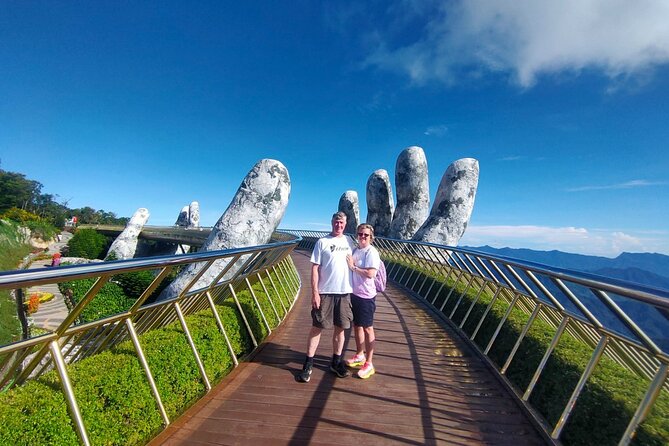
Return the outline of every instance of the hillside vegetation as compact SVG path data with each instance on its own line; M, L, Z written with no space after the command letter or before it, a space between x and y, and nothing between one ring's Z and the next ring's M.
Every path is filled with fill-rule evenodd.
M486 349L491 339L497 336L488 356L498 369L503 366L529 319L529 314L516 304L509 312L509 303L513 297L508 293L500 293L496 298L490 287L479 294L476 285L468 286L468 276L458 281L415 266L400 258L385 259L393 278L402 278L403 283L410 284L409 289L435 305L448 318L462 330L482 351ZM560 438L564 445L616 445L621 437L650 384L648 380L606 357L602 357L588 381ZM565 332L546 365L528 401L550 426L555 426L593 352L593 348ZM510 383L522 394L530 382L536 369L553 338L556 329L540 318L536 318L516 351L513 361L505 374ZM662 391L647 419L639 427L632 445L669 445L669 392ZM544 310L549 318L552 312Z
M18 224L10 221L0 220L0 271L14 270L20 262L30 251L30 246L24 242L23 237L20 233ZM16 315L16 305L13 299L11 299L9 291L5 290L0 290L0 346L20 339L21 331L21 327Z

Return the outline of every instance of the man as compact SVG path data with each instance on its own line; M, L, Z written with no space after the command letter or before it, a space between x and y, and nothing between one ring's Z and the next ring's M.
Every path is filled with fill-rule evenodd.
M351 254L354 246L352 240L344 234L347 218L343 212L337 212L331 219L332 229L331 234L317 241L311 257L312 266L311 275L312 297L312 327L309 333L307 347L307 355L302 371L296 375L296 380L300 382L309 382L312 371L314 357L320 341L322 330L334 326L333 337L333 355L330 370L342 379L350 374L341 357L345 339L344 330L350 327L352 319L351 303L349 294L352 290L347 260L347 255Z

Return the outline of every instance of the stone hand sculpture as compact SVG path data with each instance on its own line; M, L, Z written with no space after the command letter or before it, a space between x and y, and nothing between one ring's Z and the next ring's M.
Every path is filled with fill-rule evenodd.
M397 199L397 205L393 217L390 230L390 237L397 239L411 239L416 232L425 221L429 212L429 187L427 161L423 149L413 145L401 152L396 162L395 183Z
M478 184L479 172L479 165L477 160L472 158L463 158L452 163L445 172L441 180L430 215L425 222L414 236L412 240L456 246L466 229L473 209Z
M368 179L366 187L366 200L368 212L366 222L374 227L375 235L380 236L389 236L394 213L394 204L390 180L387 171L382 168L373 172Z
M127 224L125 228L114 241L111 245L105 258L107 260L115 259L118 260L124 260L133 258L137 249L138 237L144 226L148 220L150 215L149 211L145 208L139 208L133 215Z
M188 226L189 218L189 206L184 206L181 210L177 219L175 223L176 226L182 227L186 227Z
M429 187L427 163L423 149L414 145L401 152L397 159L395 184L397 197L397 207L393 210L392 189L387 171L380 169L371 174L367 183L367 222L375 228L376 235L403 240L411 240L456 246L466 229L473 210L479 175L479 165L477 160L472 158L459 159L449 166L442 177L433 206L428 217L429 203ZM345 194L353 195L355 191L349 191ZM343 195L339 205L342 210Z
M338 207L338 211L344 212L347 217L347 223L344 232L354 234L360 221L360 216L358 195L356 191L348 190L340 198Z
M199 202L193 200L188 207L189 216L188 214L188 228L196 228L200 226L200 215Z
M269 159L262 159L255 165L244 179L228 207L216 223L199 252L219 250L266 244L281 221L288 203L291 186L288 171L281 162ZM178 296L200 271L203 265L199 263L187 266L161 294L158 301ZM223 259L215 262L197 281L192 289L204 287L210 284L228 265L230 259ZM237 262L236 266L229 269L222 279L227 279L236 273L242 262Z

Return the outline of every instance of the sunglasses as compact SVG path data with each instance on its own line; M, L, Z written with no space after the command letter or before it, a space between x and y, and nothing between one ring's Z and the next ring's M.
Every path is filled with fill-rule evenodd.
M371 234L361 233L357 233L357 236L362 238L366 238L371 236Z

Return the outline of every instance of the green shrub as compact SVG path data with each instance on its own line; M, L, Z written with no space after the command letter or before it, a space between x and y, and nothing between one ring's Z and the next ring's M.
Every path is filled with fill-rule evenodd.
M0 271L14 270L25 256L29 254L30 250L30 246L23 241L23 237L19 231L19 225L15 222L4 220L0 220ZM16 316L17 314L16 304L11 298L8 290L0 290L0 345L4 345L20 339L21 335L21 326Z
M106 237L93 229L78 229L68 243L68 256L92 259L102 259L108 247L108 241Z
M126 341L109 350L68 365L70 378L91 444L120 445L145 444L163 428L162 419L131 341ZM35 380L0 394L0 444L24 445L45 444L77 444L78 440L68 413L60 384L55 372L51 371ZM140 343L145 353L167 414L172 421L205 393L205 387L191 349L179 321L166 326L140 335ZM233 360L210 309L186 317L186 321L210 382L214 384L224 377L233 367ZM228 297L217 309L235 354L240 357L251 351L253 345L244 323L232 299ZM236 293L242 307L255 307L249 292L242 290ZM264 294L256 294L261 305L268 299ZM259 318L254 310L246 316L251 320ZM259 333L253 333L260 340Z
M134 298L138 298L143 292L150 285L156 276L153 271L144 270L142 271L132 272L119 275L114 277L113 281L121 287L126 296ZM163 279L163 283L168 281Z
M118 284L111 282L107 282L99 291L93 299L80 314L79 319L82 322L90 322L128 310L136 300L125 296L122 288ZM83 299L90 288L94 283L96 279L93 278L59 283L59 288L63 294L69 289L72 290L72 297L75 304L77 304Z
M35 214L25 210L13 207L3 213L0 218L17 222L31 230L32 236L41 238L43 240L49 240L54 238L60 231L49 221Z
M603 357L585 386L563 431L560 439L564 445L614 445L618 443L650 383L607 357ZM546 365L530 397L530 403L552 427L556 424L593 352L592 348L565 332ZM450 294L442 312L448 317L453 313L452 321L458 325L463 321L466 313L471 311L462 328L468 337L472 335L492 298L493 292L489 289L482 293L474 305L479 286L467 286L469 275L456 282L452 274L440 293L435 294L444 281L443 277L430 273L433 286L428 299L436 298L435 305L438 309ZM556 330L538 317L533 323L506 373L506 377L522 393L527 387ZM632 444L659 445L669 444L669 394L662 391L651 414L639 428ZM504 364L530 316L516 307L503 325L489 353L489 358L500 367ZM481 350L485 349L508 308L508 301L499 297L492 306L474 340ZM396 262L395 268L400 268L395 277L404 277L401 282L420 288L423 280L413 280L419 275L429 274L410 265ZM423 285L423 293L428 291Z
M71 445L78 444L78 439L72 427L65 401L64 394L59 389L59 383L55 382L54 375L52 371L50 376L29 382L23 386L17 387L6 393L0 395L0 444L9 445L44 445L51 444L63 445L67 444Z
M36 214L16 207L12 207L4 212L0 217L2 219L11 220L20 223L25 223L31 221L39 221L40 217Z
M29 221L24 224L31 230L31 232L33 237L38 237L45 241L53 239L61 231L47 221L42 219L36 221Z

